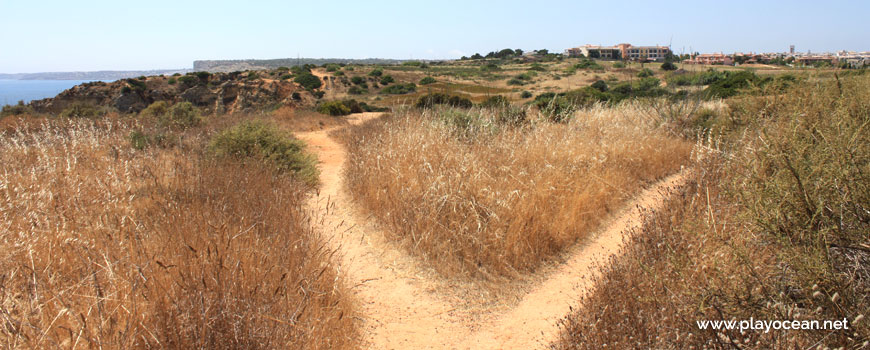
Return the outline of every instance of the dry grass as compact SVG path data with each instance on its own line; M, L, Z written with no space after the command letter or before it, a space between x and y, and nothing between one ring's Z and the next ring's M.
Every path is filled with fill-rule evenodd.
M783 94L749 97L730 102L730 115L720 117L746 127L738 138L697 164L694 181L670 200L664 209L650 214L643 228L632 233L622 252L602 265L593 290L562 323L563 333L553 349L599 349L604 344L616 348L865 349L870 345L870 328L866 319L870 303L870 207L870 154L866 129L870 122L870 79L865 77L801 85ZM847 320L849 330L701 331L695 323L701 320L750 320Z
M330 262L331 253L322 246L302 206L306 188L297 181L252 164L218 163L202 160L195 152L152 148L139 152L133 150L126 137L134 128L112 121L55 121L35 130L26 130L6 135L0 141L0 341L4 348L204 349L273 348L323 349L352 348L357 345L352 310L339 278Z
M580 112L569 124L554 124L536 120L531 125L512 127L499 123L499 110L399 110L392 116L354 129L349 137L349 161L345 175L351 192L366 209L388 226L393 239L400 241L414 254L427 261L442 274L495 280L532 271L544 261L586 236L611 212L647 184L678 170L691 151L691 144L667 136L656 127L651 110L635 105L624 105L616 109L596 108Z

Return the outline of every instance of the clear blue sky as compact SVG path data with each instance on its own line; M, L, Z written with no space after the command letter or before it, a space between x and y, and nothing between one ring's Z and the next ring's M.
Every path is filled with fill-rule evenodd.
M668 1L564 1L538 0L481 2L473 0L411 1L289 1L155 0L133 1L104 0L56 1L34 0L0 0L0 73L62 71L125 70L192 67L193 59L223 59L307 57L379 58L452 58L506 48L561 50L586 43L609 45L624 42L640 45L671 44L674 52L684 52L785 51L791 43L800 51L870 50L870 1L836 1L830 4L820 1Z

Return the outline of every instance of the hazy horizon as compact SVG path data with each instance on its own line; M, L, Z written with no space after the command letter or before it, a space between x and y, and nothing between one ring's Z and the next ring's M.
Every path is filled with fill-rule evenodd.
M528 50L547 49L556 52L586 43L608 45L627 42L637 45L671 45L674 52L785 52L792 43L799 52L865 51L870 49L870 24L861 17L870 11L870 3L848 0L833 6L820 6L816 2L796 1L788 3L737 1L726 6L674 1L643 2L627 0L616 7L600 2L541 1L534 3L507 0L495 4L452 1L433 3L406 3L397 1L297 3L258 1L242 5L227 1L212 1L124 3L98 0L87 3L50 1L0 2L0 40L8 49L0 51L0 73L77 72L192 68L193 60L267 59L298 57L317 58L451 59L508 48Z

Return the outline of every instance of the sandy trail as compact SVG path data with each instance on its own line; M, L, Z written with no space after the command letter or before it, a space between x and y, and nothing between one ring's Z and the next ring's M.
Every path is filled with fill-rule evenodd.
M321 220L322 229L331 248L338 250L340 257L339 266L353 290L363 318L364 349L527 349L544 348L558 336L557 320L568 314L570 308L590 287L587 277L594 273L594 263L616 253L621 246L625 231L641 223L642 214L639 208L658 208L666 196L666 189L679 186L685 181L682 173L670 176L644 191L611 219L597 234L568 252L566 263L542 271L537 285L515 305L495 305L486 310L473 309L453 303L452 299L437 290L445 285L433 280L411 257L386 240L371 219L360 214L343 188L342 170L346 156L344 147L327 136L331 129L297 134L319 158L322 186L317 196L311 199L309 206ZM363 113L349 116L350 124L359 124L378 117L380 113Z

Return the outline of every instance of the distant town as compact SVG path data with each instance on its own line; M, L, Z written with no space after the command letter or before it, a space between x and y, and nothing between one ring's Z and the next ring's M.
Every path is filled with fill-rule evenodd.
M675 55L668 46L635 46L626 42L612 46L588 45L564 49L564 57L585 57L590 58L635 61L663 62L670 60L689 64L722 65L733 66L747 64L770 64L796 67L801 66L855 68L861 68L870 66L870 51L857 52L853 51L839 51L835 53L814 53L810 51L800 52L795 50L795 45L790 45L788 52L752 53L735 52L731 54L719 53L698 53ZM528 52L526 56L535 56L537 51Z

